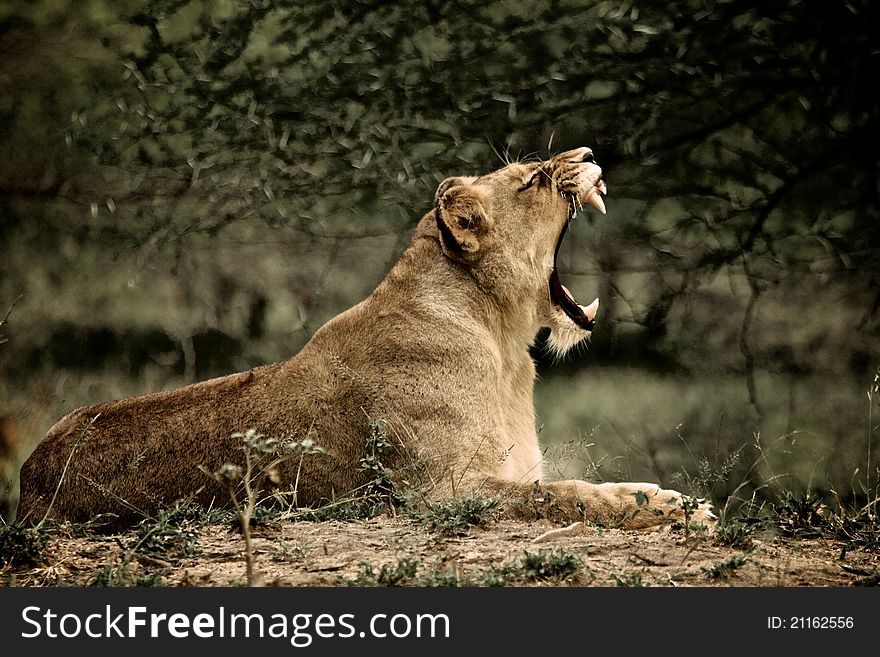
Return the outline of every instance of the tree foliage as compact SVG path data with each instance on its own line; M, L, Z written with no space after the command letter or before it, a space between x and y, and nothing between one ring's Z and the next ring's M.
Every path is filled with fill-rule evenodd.
M744 365L754 358L747 334L759 296L794 279L818 286L830 276L845 282L861 315L851 329L876 336L880 303L880 201L876 139L878 124L876 4L863 0L834 3L799 0L753 3L740 0L589 1L433 0L426 2L263 0L91 0L11 3L0 16L1 145L0 192L4 230L38 233L48 222L63 232L124 247L174 249L194 235L214 236L242 223L314 237L346 238L404 234L429 206L434 188L447 175L486 171L508 158L541 156L583 143L593 147L608 179L614 222L573 248L585 274L602 276L605 297L623 296L620 275L646 273L645 298L625 317L661 340L676 304L724 272L738 272L748 289L733 324L741 327Z
M316 202L330 209L390 201L411 212L421 210L437 177L453 171L485 169L498 163L493 149L514 156L546 152L578 141L592 143L607 167L624 169L617 192L628 197L680 199L687 214L712 214L713 222L731 230L747 250L775 234L770 215L789 202L808 200L807 229L819 214L856 213L843 227L815 226L815 232L854 243L876 238L876 221L863 223L869 231L846 230L860 219L877 219L876 153L871 144L878 124L878 98L870 79L877 60L870 27L877 11L868 3L773 2L769 3L670 1L641 6L632 2L355 2L146 0L115 7L95 0L84 4L116 15L117 22L83 24L83 3L69 3L47 23L67 31L98 29L103 44L115 57L124 81L97 80L101 94L82 89L64 104L80 106L68 131L72 139L121 173L118 194L174 198L193 193L204 202L199 229L210 230L251 211L272 222L311 219ZM51 71L51 82L69 78L54 91L69 94L80 85L62 69ZM7 32L40 28L13 14L5 20ZM61 118L41 107L46 126L58 126ZM68 42L77 50L90 41L81 33Z

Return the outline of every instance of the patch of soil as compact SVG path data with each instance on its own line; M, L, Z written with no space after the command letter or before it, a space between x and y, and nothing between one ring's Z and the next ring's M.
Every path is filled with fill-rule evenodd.
M671 530L644 532L588 527L535 544L531 541L554 527L546 524L501 520L484 529L474 528L464 536L445 536L410 518L381 517L363 521L289 522L254 528L253 545L256 569L267 585L285 586L406 585L484 585L667 586L822 587L876 584L880 567L880 553L863 549L846 550L841 542L826 538L793 539L776 536L752 540L742 548L726 547L714 536ZM245 585L245 542L239 533L228 525L204 525L188 553L142 553L134 547L134 534L75 536L53 535L40 563L28 567L8 566L0 570L0 586L47 586L96 584L218 587ZM543 576L521 568L526 553L575 558L576 567L557 577Z

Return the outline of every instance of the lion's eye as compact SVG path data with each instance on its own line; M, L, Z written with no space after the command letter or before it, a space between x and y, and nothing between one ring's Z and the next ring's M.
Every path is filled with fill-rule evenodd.
M537 182L540 180L542 174L542 170L537 170L528 180L526 183L519 187L517 191L524 191L530 188Z
M526 190L533 186L536 180L536 176L532 176L525 184L520 187L519 187L517 191L521 192Z

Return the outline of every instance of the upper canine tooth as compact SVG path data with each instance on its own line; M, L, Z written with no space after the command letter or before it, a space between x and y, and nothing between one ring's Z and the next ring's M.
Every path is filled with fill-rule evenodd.
M598 188L594 187L589 193L586 199L587 203L597 208L602 214L606 214L606 209Z

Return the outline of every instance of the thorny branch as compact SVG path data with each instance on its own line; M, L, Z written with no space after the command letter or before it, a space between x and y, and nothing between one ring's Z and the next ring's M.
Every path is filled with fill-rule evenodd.
M3 319L0 319L0 329L7 325L10 316L15 307L18 303L23 297L21 294L11 305ZM0 345L8 341L9 340L0 333Z

